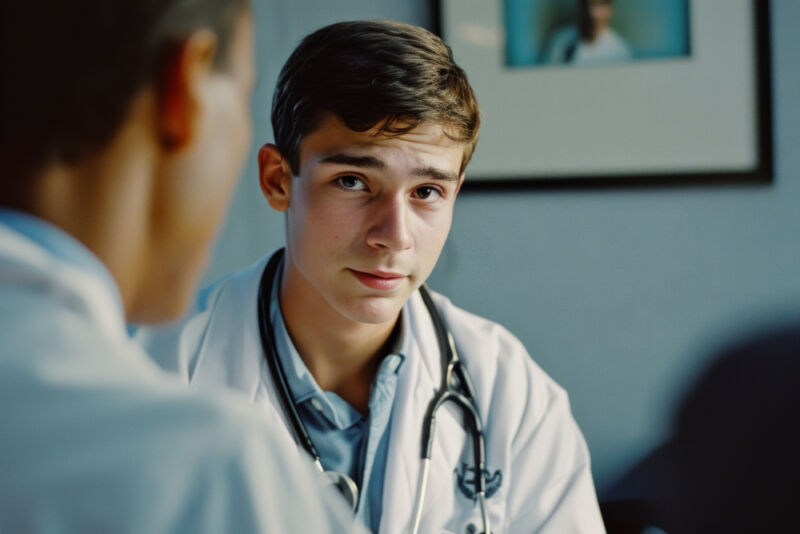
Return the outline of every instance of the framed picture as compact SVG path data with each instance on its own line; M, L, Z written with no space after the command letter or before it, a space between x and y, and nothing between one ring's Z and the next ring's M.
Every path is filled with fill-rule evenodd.
M767 0L440 0L434 5L435 25L472 81L483 113L481 137L464 185L469 189L491 189L588 186L732 183L738 182L769 183L772 177L768 11Z

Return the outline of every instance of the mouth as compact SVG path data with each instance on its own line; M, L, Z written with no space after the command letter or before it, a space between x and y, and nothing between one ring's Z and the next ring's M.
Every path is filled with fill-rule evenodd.
M352 269L348 270L364 285L371 289L382 290L386 291L395 289L400 286L407 277L406 275L399 273L379 270L365 271L359 271Z

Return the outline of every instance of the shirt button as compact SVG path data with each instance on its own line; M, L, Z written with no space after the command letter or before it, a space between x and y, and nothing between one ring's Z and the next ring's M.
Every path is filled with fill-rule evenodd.
M320 412L323 410L323 406L320 400L316 398L311 398L310 402L313 408Z

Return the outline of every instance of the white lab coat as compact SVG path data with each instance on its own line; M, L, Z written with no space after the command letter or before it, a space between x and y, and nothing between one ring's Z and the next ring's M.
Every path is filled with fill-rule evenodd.
M454 336L459 353L473 379L486 432L487 466L491 476L499 469L503 480L495 495L487 500L494 533L544 533L559 534L604 532L591 475L588 449L572 416L566 393L533 362L520 342L503 327L457 308L441 295L433 294ZM257 319L258 283L268 256L247 269L220 281L200 298L196 308L186 321L163 331L142 331L136 336L161 365L179 372L194 390L230 386L243 391L267 413L276 413L286 421L261 348ZM380 529L381 534L400 534L406 531L412 515L420 467L421 430L425 413L434 392L441 384L441 362L436 338L428 313L418 293L413 294L404 311L413 338L411 351L401 368L393 410ZM473 466L471 442L461 424L460 412L449 403L438 412L435 445L420 531L424 533L452 532L461 534L473 523L480 533L480 516L475 504L457 488L457 477L462 461ZM284 431L291 433L288 423Z
M269 419L237 394L201 395L188 391L179 380L158 368L127 335L121 308L106 286L85 272L62 261L16 231L0 223L0 533L157 533L350 532L351 514L339 506L339 497L323 499L308 462L300 457L293 443L271 429ZM279 420L272 420L272 428L282 426Z

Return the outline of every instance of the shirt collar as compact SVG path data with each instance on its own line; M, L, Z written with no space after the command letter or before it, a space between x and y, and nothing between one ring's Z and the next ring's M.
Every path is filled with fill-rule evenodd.
M0 222L38 245L57 258L90 275L101 282L120 310L124 309L120 292L116 282L107 268L97 256L82 243L72 236L58 227L41 219L23 212L6 208L0 208Z

